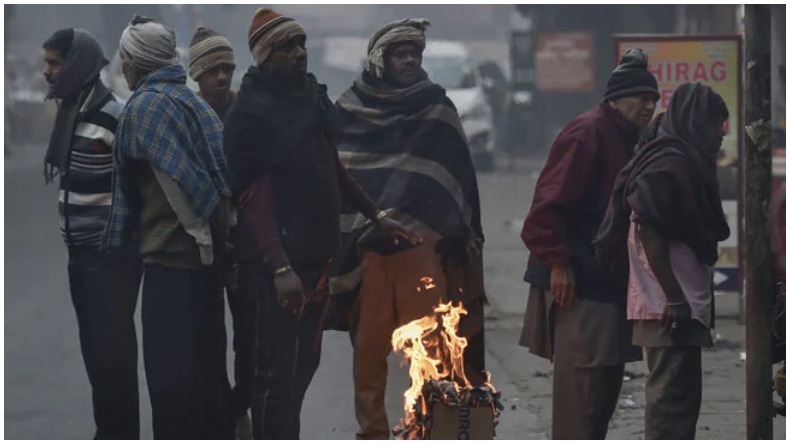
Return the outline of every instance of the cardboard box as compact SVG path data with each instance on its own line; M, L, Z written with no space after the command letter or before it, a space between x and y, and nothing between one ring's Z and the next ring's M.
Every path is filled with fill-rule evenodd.
M432 420L427 432L429 440L492 440L494 436L494 416L491 407L474 407L466 406L452 407L439 403L431 405Z

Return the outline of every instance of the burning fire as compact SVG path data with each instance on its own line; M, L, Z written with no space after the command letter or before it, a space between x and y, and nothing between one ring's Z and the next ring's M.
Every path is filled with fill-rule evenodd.
M404 357L409 363L410 387L404 394L404 417L407 422L414 416L415 404L420 397L424 383L429 380L451 380L459 390L470 385L463 371L463 352L467 344L467 339L457 336L457 326L462 314L468 314L461 303L455 308L451 303L441 304L434 309L434 314L418 319L395 330L392 337L392 346L395 351L403 351ZM439 329L439 318L442 323L442 330Z
M429 403L440 402L450 405L466 404L472 406L490 405L497 416L498 393L490 382L490 373L486 383L480 387L473 387L465 375L463 354L467 344L467 339L458 335L458 327L461 316L468 313L460 301L456 307L451 302L435 306L433 314L411 322L395 330L392 337L393 350L402 352L405 360L409 364L410 387L404 394L404 415L399 426L394 429L396 438L405 439L418 439L426 436L425 419L430 413ZM434 282L424 278L420 280L426 287Z
M433 279L430 276L420 277L420 283L421 285L417 287L417 291L420 292L424 289L425 290L430 290L435 288L436 286Z

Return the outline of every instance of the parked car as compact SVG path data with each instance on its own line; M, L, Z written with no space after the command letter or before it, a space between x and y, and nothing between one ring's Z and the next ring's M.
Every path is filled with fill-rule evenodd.
M476 167L479 171L491 171L495 169L494 153L496 137L496 130L494 112L490 103L487 90L494 86L490 79L486 78L470 57L468 49L463 43L454 41L429 40L423 54L423 67L433 81L446 88L448 96L456 106L464 131L469 142L470 151Z

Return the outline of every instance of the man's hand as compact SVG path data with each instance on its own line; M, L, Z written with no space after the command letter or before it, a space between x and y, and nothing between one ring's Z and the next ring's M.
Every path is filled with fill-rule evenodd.
M678 303L673 303L671 302L666 305L661 318L662 325L671 332L677 328L679 323L691 319L691 310L689 305L685 300Z
M224 267L225 277L225 285L229 290L234 291L238 290L239 286L239 265L236 261L228 264Z
M482 250L483 242L474 235L470 235L467 240L466 249L467 259L471 262L473 258L480 254Z
M298 317L300 317L306 301L304 295L302 283L299 277L291 268L286 271L275 275L274 284L277 295L277 299L279 304L282 309Z
M558 305L562 307L571 305L575 296L575 276L572 268L568 264L564 265L553 265L550 278L550 289Z
M398 235L412 243L413 246L423 242L423 239L413 231L387 215L378 220L378 225L387 232L394 241L395 245L399 244Z

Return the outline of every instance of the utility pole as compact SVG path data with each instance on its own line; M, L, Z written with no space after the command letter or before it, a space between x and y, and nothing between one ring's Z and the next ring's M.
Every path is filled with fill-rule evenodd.
M772 296L775 289L772 251L770 247L767 213L771 191L771 53L771 18L769 5L745 5L745 61L746 73L745 96L745 127L746 133L745 162L746 302L746 327L747 359L746 363L747 439L773 439L772 365L772 327L773 321Z

